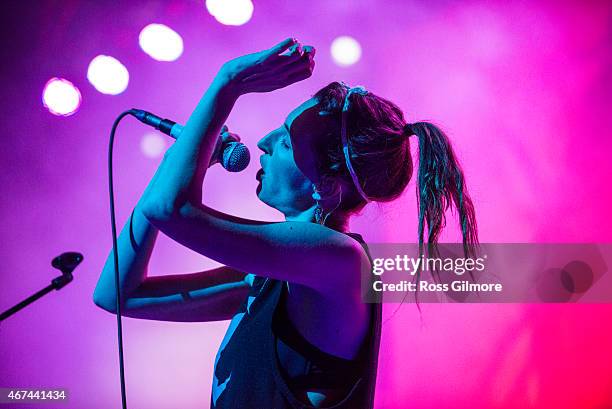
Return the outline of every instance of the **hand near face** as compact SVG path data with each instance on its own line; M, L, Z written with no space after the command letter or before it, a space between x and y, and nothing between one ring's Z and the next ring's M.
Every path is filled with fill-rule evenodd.
M241 140L240 135L230 132L227 125L223 125L221 132L212 155L211 160L209 167L220 162L222 155L221 151L228 143L233 142L240 142Z
M238 95L255 92L267 92L282 88L310 77L314 69L315 64L314 60L315 50L312 46L302 46L296 39L289 38L266 50L242 56L229 61L224 64L219 74L226 79Z

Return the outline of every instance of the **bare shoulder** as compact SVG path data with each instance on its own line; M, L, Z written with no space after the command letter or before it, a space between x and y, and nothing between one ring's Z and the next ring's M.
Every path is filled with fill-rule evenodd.
M343 288L345 293L351 298L360 293L361 274L367 271L371 268L369 257L362 243L350 235L313 223L300 223L299 228L309 229L309 243L313 243L320 248L318 260L304 259L309 261L312 276L319 276L322 281L318 289L326 294L338 294L338 288Z
M321 279L326 284L315 289L304 286L289 283L286 304L288 317L304 338L318 348L328 353L347 359L354 359L367 332L370 319L368 304L363 303L361 297L361 275L365 268L370 269L370 261L364 246L356 239L343 233L335 232L337 241L341 245L345 252L344 262L335 268L328 266L313 274L321 273Z
M256 275L306 286L328 294L330 288L344 282L353 282L355 272L359 272L364 256L361 244L347 235L321 225L304 221L262 222L238 218L217 212L199 204L187 204L170 218L150 221L158 228L175 241L223 265L231 266L240 271L247 271Z

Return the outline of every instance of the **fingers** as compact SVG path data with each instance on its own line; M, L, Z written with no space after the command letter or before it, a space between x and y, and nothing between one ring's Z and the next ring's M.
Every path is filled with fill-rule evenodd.
M297 40L293 39L293 42L285 43L287 40L272 48L270 53L267 58L267 63L272 66L276 66L293 63L295 61L301 59L304 55L308 55L313 59L316 52L315 48L312 46L304 46ZM279 47L282 43L283 47Z
M262 75L252 76L242 83L254 92L265 92L281 88L310 77L312 74L314 66L314 61L312 64L306 65L294 63L281 70L276 70Z
M301 56L303 52L302 46L299 42L289 47L287 54L283 54L283 55L288 56Z
M292 76L297 73L303 72L312 74L315 66L314 55L314 51L310 52L305 51L302 57L295 61L282 67L275 69L270 77L275 78L287 78Z
M311 46L305 46L302 50L302 55L298 54L297 44L291 48L296 48L292 55L289 54L278 57L285 59L282 61L277 61L269 66L266 70L245 77L242 81L243 84L250 84L262 81L266 82L275 81L280 78L283 78L296 71L309 70L312 72L315 66L314 57L316 50Z
M298 43L298 41L294 38L287 38L279 43L268 50L268 55L271 56L278 55L282 53L288 49L290 47Z
M306 45L308 46L304 46L303 49L304 53L308 53L313 59L317 50L312 46Z
M250 92L267 92L286 87L296 82L299 82L312 76L312 69L308 67L295 68L290 71L274 77L270 77L252 82L249 86Z
M224 125L221 130L221 134L220 134L222 142L225 143L234 141L236 142L240 142L241 140L240 136L234 133L230 132L229 131L227 125Z
M310 59L306 54L301 60L287 66L279 73L278 77L283 78L289 78L297 74L302 73L307 74L312 74L314 67L314 60Z
M265 63L267 67L271 69L275 69L291 63L298 60L303 56L303 51L301 43L296 43L286 49L281 53L272 55L267 58Z
M267 76L276 77L279 75L283 75L286 71L295 71L296 69L305 68L309 68L314 69L314 61L315 49L311 46L304 46L301 54L296 50L294 54L286 56L284 62L278 62L273 66L269 70L266 74Z
M308 45L303 47L296 39L287 39L273 47L265 52L267 54L262 64L259 65L257 72L250 73L241 79L241 85L250 92L266 92L285 87L295 82L308 78L312 75L315 64L314 57L317 50L313 47Z

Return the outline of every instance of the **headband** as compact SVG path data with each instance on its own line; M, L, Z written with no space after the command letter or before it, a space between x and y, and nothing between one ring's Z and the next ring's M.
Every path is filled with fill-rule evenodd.
M343 83L343 85L347 87L348 91L345 97L341 117L341 137L346 165L351 176L354 185L360 195L366 202L370 202L371 200L362 188L355 171L350 160L350 154L348 144L347 130L346 127L347 115L350 105L350 97L352 94L367 95L368 91L364 87L360 86L350 87ZM416 134L413 127L414 124L408 123L403 128L403 134L407 137L409 137Z
M362 86L358 86L349 88L344 101L341 117L341 139L343 147L343 151L347 168L351 176L354 185L358 192L366 202L370 202L371 200L364 191L360 184L359 180L351 163L348 142L346 126L347 114L350 104L350 96L355 93L362 95L367 95L368 91Z

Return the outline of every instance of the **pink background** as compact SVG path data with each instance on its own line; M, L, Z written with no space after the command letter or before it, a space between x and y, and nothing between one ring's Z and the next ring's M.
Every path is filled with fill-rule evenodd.
M94 2L73 0L2 6L4 37L11 39L2 51L3 147L1 151L2 223L0 310L6 309L49 283L55 272L48 264L53 256L71 249L86 255L70 286L51 294L2 323L0 330L0 387L66 387L70 392L69 408L120 408L115 318L92 304L92 291L111 246L106 169L108 134L114 117L124 110L136 106L184 122L221 64L229 58L270 46L290 35L317 47L317 69L311 79L274 93L243 96L227 123L240 135L254 154L253 164L242 174L229 174L217 167L210 171L204 189L204 202L218 209L245 217L280 220L279 214L256 200L257 140L280 124L293 108L333 79L362 85L402 106L409 120L432 119L448 132L463 164L476 209L482 242L612 242L610 159L611 146L612 6L606 1L522 2L490 1L448 2L299 1L256 1L252 20L242 27L221 26L207 13L202 1ZM376 408L612 408L612 305L423 305L421 317L414 305L406 304L383 327ZM228 323L170 323L125 319L124 332L128 402L131 408L208 408L214 355ZM140 138L149 130L129 118L119 127L115 153L117 222L122 226L161 159L146 158L140 151ZM402 198L387 206L371 205L351 225L370 242L415 242L417 215L413 181ZM155 62L138 48L138 32L152 21L167 24L183 36L186 51L177 62ZM123 62L131 74L129 88L119 96L100 95L86 80L87 64L97 54L110 54ZM213 263L160 235L150 266L150 275L190 272L212 267ZM55 117L45 110L40 99L43 86L53 76L65 77L79 87L84 97L80 111L68 118ZM364 47L361 62L343 69L333 64L329 51L331 41L338 35L353 35ZM443 240L458 239L454 220ZM390 319L397 305L386 305L384 315Z

